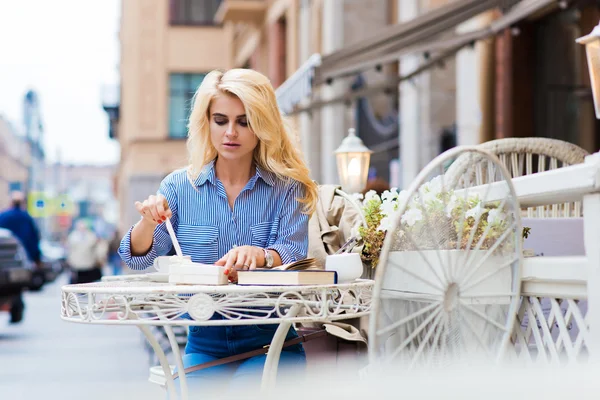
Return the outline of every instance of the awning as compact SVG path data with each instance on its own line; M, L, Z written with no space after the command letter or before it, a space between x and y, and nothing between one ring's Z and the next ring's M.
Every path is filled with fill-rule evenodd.
M520 0L459 0L440 7L407 22L388 27L371 37L323 57L321 66L316 71L314 84L318 85L332 79L357 73L380 64L397 60L400 52L425 41L429 41L438 36L453 29L462 23L484 12L497 7L509 8Z
M308 99L312 93L313 87L314 69L319 66L321 62L321 58L320 54L313 54L298 70L276 89L276 97L280 110L285 114L292 112L296 106L304 100Z
M399 83L414 77L434 66L438 65L448 58L453 56L462 49L480 40L488 38L497 34L526 18L547 9L551 6L557 4L557 0L522 0L511 8L506 14L494 21L487 28L462 34L455 34L451 37L410 47L403 51L409 53L417 51L430 51L433 55L415 70L405 75L393 78L382 83L373 85L326 100L318 100L305 107L297 107L289 114L295 114L324 106L330 104L346 102L362 97L367 97L388 90L397 90ZM324 57L320 66L324 65L325 59ZM394 61L399 57L395 55Z

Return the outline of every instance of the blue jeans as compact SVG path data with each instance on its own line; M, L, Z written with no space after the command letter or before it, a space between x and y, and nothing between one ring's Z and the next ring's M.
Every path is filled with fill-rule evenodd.
M269 324L267 325L220 326L207 327L191 326L183 360L185 368L207 362L251 351L270 344L279 324ZM259 389L266 355L260 355L241 361L217 366L193 372L186 375L191 399L195 396L206 395L215 390L221 393L225 391L248 390L256 391ZM278 373L293 372L295 377L303 370L306 363L305 353L301 343L287 347L282 351L279 366ZM291 327L286 337L286 341L297 337L298 333ZM221 319L221 315L215 315L212 319Z

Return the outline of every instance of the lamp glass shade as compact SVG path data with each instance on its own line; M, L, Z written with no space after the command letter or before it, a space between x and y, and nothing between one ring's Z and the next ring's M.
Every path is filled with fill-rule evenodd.
M592 90L596 116L600 120L600 23L592 32L592 33L584 37L578 39L577 42L585 46L589 71L590 79Z
M336 152L338 172L343 190L348 193L360 193L365 187L367 182L370 159L370 152Z

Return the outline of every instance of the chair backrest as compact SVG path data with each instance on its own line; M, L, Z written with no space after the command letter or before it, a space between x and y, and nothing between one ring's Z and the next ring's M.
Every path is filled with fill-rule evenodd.
M478 146L496 155L509 172L512 178L523 176L576 164L583 163L585 158L589 153L576 145L556 139L544 138L508 138L489 141ZM526 209L524 215L528 217L547 218L570 217L582 217L581 202L557 204ZM458 179L459 171L463 171L466 163L473 162L478 160L458 158L450 167L446 174L452 179ZM487 174L480 171L477 175L477 180L484 180ZM486 167L482 164L477 164L477 168L482 169Z

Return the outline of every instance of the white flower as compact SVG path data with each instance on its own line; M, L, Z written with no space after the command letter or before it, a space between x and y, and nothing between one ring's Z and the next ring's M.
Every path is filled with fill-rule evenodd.
M457 196L453 194L450 198L450 199L446 207L446 208L447 217L450 218L451 217L454 210L458 205L459 204Z
M384 191L381 196L381 200L385 202L387 200L391 201L395 200L398 196L398 194L397 190L394 189L396 188L392 188L392 189Z
M394 201L384 200L381 205L380 207L381 213L385 216L389 216L396 211L398 207L398 203Z
M434 191L429 191L422 194L423 204L429 206L433 206L437 203L439 203L442 201L438 198L438 194L433 192Z
M377 230L385 232L389 230L391 227L391 223L392 221L390 217L383 217L380 222L380 224L377 228Z
M443 185L443 178L440 174L434 178L428 183L428 187L429 191L436 195L442 193Z
M351 196L356 200L360 202L361 201L364 199L364 195L361 193L353 193Z
M375 190L371 190L367 192L364 197L366 203L367 202L375 199L380 200L380 199L376 191Z
M443 178L440 176L436 176L436 177L422 185L419 190L419 194L421 198L423 203L428 206L434 206L440 202L439 196L442 192L443 187L442 182ZM419 203L421 200L417 200Z
M505 215L498 209L492 209L488 212L488 216L487 219L488 224L495 224L499 223L503 220L505 219Z
M407 210L403 215L401 221L411 227L418 221L422 220L422 213L420 209L416 208L414 208Z
M480 216L484 211L483 207L481 202L478 202L475 207L472 208L467 211L466 214L467 217L471 217L476 218Z
M409 193L407 190L403 190L398 194L397 198L397 202L398 206L399 206L407 201L409 197Z

